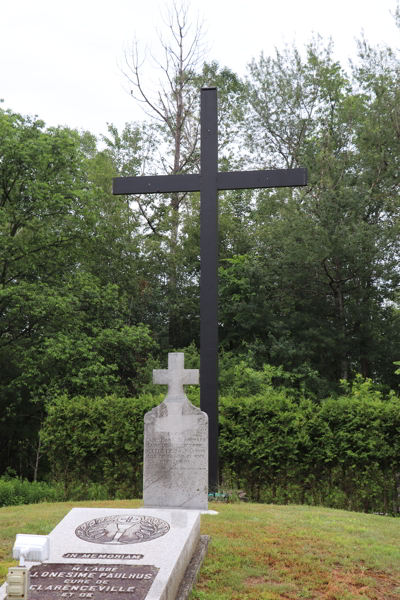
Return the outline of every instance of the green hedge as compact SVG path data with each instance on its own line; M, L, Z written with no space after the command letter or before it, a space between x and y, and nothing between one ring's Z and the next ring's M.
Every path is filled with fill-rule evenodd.
M252 500L265 502L288 503L303 503L372 512L399 514L400 468L400 399L393 395L386 399L372 387L371 382L358 379L351 389L347 388L341 397L328 399L319 404L309 399L295 397L283 389L277 390L269 385L263 386L262 393L247 398L223 397L220 401L220 452L221 482L222 490L244 488ZM142 494L143 418L145 413L162 401L162 396L147 395L136 399L119 398L114 396L103 398L59 397L49 406L41 437L51 468L50 479L54 484L54 499L94 499L138 497ZM50 489L39 483L29 491L29 484L3 481L0 486L0 505L52 500ZM199 400L195 393L191 399Z
M351 392L337 399L328 399L319 405L305 399L298 401L289 398L282 392L242 399L224 398L221 402L220 435L220 450L224 475L233 487L243 487L258 501L317 504L360 511L398 514L400 510L400 398L393 396L385 400L377 393L360 383Z
M140 496L142 492L143 434L143 424L144 414L163 400L162 395L156 397L148 395L135 399L110 396L104 398L68 397L62 396L54 400L48 408L48 414L41 434L43 445L51 465L51 479L63 485L65 499L75 499L78 492L82 495L89 492L91 484L97 484L105 487L108 498L132 498Z

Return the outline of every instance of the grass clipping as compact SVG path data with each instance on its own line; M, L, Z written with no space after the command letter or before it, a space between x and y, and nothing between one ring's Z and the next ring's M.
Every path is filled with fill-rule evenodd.
M336 600L400 600L400 519L314 507L214 503L209 507L219 511L217 516L202 515L202 534L212 535L212 545L206 558L195 590L192 595L192 600L296 600L313 599ZM48 534L73 506L81 505L99 507L140 508L140 501L119 501L114 502L98 502L43 504L1 508L0 513L0 577L5 577L8 567L15 564L11 555L16 533Z

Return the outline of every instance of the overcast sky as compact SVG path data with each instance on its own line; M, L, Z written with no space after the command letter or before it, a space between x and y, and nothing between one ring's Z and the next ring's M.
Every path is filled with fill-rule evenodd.
M49 125L67 125L71 127L87 129L98 135L107 131L107 121L122 128L125 122L141 119L143 114L123 88L123 82L117 64L123 61L123 46L129 45L135 33L144 46L149 43L155 49L157 40L156 29L162 30L161 11L166 3L152 0L0 0L0 98L5 99L1 107L25 114L36 114ZM400 47L400 36L390 12L396 10L396 0L338 0L329 3L318 0L290 0L269 2L265 0L191 0L191 10L194 20L199 12L208 28L206 40L210 48L208 58L216 61L243 76L252 57L259 57L261 51L268 55L274 53L274 47L282 48L285 42L295 41L299 48L307 43L315 32L333 39L337 58L346 66L348 57L356 57L356 38L360 38L362 30L372 44L386 43L396 48Z

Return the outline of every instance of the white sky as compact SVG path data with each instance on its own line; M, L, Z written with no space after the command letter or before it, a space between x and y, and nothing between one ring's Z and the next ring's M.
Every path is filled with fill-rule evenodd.
M166 3L152 0L0 0L0 98L5 99L1 107L25 114L36 114L49 125L63 125L87 129L97 135L108 132L106 122L112 122L121 129L125 122L141 119L144 115L124 90L117 63L123 60L123 46L130 43L135 32L142 42L155 46L157 38L155 28L161 28L160 10ZM348 57L356 57L355 38L359 38L363 29L366 39L373 44L386 43L396 48L400 47L400 35L390 14L396 7L396 0L337 0L333 3L319 0L245 0L191 0L191 11L194 17L199 13L208 25L206 40L211 49L207 58L214 60L243 76L246 71L246 64L263 50L265 54L272 54L275 47L282 48L285 42L295 41L299 48L309 41L314 32L333 39L337 58L346 66Z

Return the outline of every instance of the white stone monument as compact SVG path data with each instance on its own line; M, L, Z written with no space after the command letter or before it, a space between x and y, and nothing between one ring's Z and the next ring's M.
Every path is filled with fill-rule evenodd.
M199 370L184 369L184 353L169 353L168 358L168 370L153 370L153 384L168 384L168 393L163 402L145 415L144 422L144 464L143 491L144 507L150 507L208 510L208 415L192 404L184 393L183 384L199 384Z

